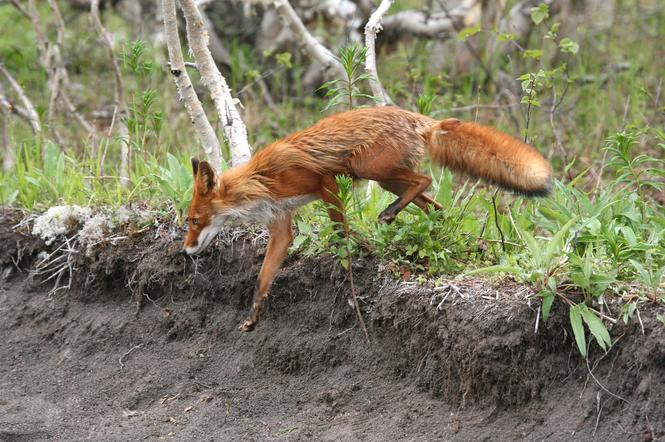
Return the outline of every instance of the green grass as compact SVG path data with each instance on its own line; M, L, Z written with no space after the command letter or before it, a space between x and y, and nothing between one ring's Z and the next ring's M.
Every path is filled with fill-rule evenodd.
M377 216L395 197L374 186L368 197L362 185L343 197L353 236L341 248L323 204L318 202L299 210L296 221L299 233L293 247L306 255L336 251L342 263L348 253L377 255L396 274L406 268L418 280L482 274L490 278L511 278L532 286L542 302L543 318L547 318L552 302L569 303L571 324L581 352L585 355L584 326L603 349L609 344L597 312L628 321L642 302L665 302L665 211L656 196L663 191L665 138L665 101L657 90L665 72L665 49L655 39L644 39L643 29L665 35L665 19L635 13L631 2L622 2L616 14L619 23L602 35L582 30L576 35L579 51L562 51L561 36L545 39L553 24L550 18L538 26L526 45L530 55L495 56L491 62L492 80L475 62L468 71L455 75L432 69L429 59L434 43L423 39L397 44L392 52L378 55L379 74L390 95L400 106L443 118L476 119L518 136L528 127L529 140L551 159L558 179L551 197L528 200L499 192L494 210L494 189L425 164L434 181L431 191L446 210L426 214L414 207L405 209L390 226L376 223ZM59 203L98 206L146 205L181 223L191 190L190 156L200 154L185 111L177 101L175 88L164 65L164 52L139 39L131 41L125 22L107 13L108 25L126 36L118 52L124 74L131 150L129 186L123 187L118 178L119 141L101 124L98 152L68 117L56 121L68 140L65 146L54 145L48 129L42 137L33 137L28 126L12 118L9 136L17 154L14 169L0 172L0 204L39 212ZM263 75L277 105L277 113L265 108L256 85L242 93L251 143L257 148L321 118L326 107L336 107L324 97L307 95L300 80L306 68L301 55L258 54L243 41L230 44L234 71L225 73L236 92L258 75ZM65 52L73 83L83 85L73 95L85 115L112 102L113 77L104 51L89 30L84 16L73 16ZM0 57L34 100L43 122L49 101L45 75L37 66L32 34L27 21L8 6L0 6ZM354 82L357 105L373 105L362 82ZM493 31L484 30L467 38L471 44L481 45ZM499 71L514 81L513 95L504 93ZM609 297L624 304L621 313L607 310ZM454 110L475 103L499 105L493 108ZM211 120L222 136L210 102L203 100ZM552 102L561 101L552 116ZM252 74L238 72L244 64ZM337 109L349 106L341 100ZM519 92L519 77L525 79Z

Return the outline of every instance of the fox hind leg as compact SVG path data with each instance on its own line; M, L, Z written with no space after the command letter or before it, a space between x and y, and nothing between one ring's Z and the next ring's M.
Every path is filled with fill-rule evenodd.
M429 195L425 197L421 195L430 185L432 181L430 177L420 174L408 169L400 169L394 172L388 177L381 177L376 180L382 183L393 183L388 185L396 190L399 188L400 192L398 198L381 213L378 218L379 222L391 223L399 212L411 202L421 206L424 202L425 208L428 201L435 202Z
M415 197L412 202L425 212L429 214L430 206L433 206L435 210L440 210L444 207L427 193L423 192ZM406 186L400 182L389 180L379 181L379 185L384 189L400 197L404 193Z

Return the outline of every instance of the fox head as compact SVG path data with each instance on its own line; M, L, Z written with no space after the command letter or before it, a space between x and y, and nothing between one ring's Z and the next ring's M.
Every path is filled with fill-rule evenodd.
M214 170L208 162L191 158L194 179L192 199L188 212L188 230L183 247L184 251L190 255L197 254L210 244L220 230L224 223L224 216L218 213L216 201L218 197L217 184L217 178Z

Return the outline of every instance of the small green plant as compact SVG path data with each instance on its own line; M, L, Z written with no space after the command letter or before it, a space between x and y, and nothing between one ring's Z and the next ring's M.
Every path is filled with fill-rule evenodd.
M617 175L615 181L635 188L641 202L646 202L645 191L649 188L661 192L665 187L665 182L653 178L660 177L665 177L665 161L645 153L634 155L633 150L636 143L637 133L630 131L621 131L608 138L604 149L609 155L608 165L616 170ZM658 135L661 141L656 147L665 152L665 132L657 131Z
M154 177L158 184L161 192L174 206L177 218L178 224L182 226L183 215L191 200L192 196L193 181L191 171L186 163L180 161L173 154L167 153L167 167L159 167L159 173L154 175Z
M322 85L320 89L323 89L327 91L325 95L329 100L323 111L326 111L339 105L342 103L346 103L348 109L353 109L357 100L363 98L374 100L373 96L361 92L360 84L370 78L369 74L361 73L366 56L367 49L356 44L351 44L340 49L339 56L339 60L346 74L346 78L330 80Z

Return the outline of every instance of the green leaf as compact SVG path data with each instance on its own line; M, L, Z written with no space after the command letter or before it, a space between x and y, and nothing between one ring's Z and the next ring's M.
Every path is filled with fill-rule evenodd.
M293 247L297 249L298 248L308 239L308 237L303 235L299 235L294 239L293 243Z
M581 313L580 309L583 304L577 304L579 305L572 306L569 311L569 316L571 325L578 349L583 357L587 358L586 347L586 343Z
M549 317L550 311L555 297L554 293L548 290L543 290L537 294L542 298L542 309L543 321L547 321Z
M552 25L550 29L546 35L546 38L553 40L557 38L559 26L561 24L557 22L553 24Z
M543 53L543 50L537 49L528 49L523 52L523 58L532 58L538 60L542 57Z
M623 307L622 312L622 319L625 324L629 324L628 323L632 318L636 309L637 309L637 305L636 302L632 302L627 304L626 303Z
M506 42L515 40L515 36L514 34L506 33L500 33L498 37L499 41Z
M573 40L567 37L562 39L559 45L560 48L562 52L567 53L573 54L573 55L578 53L579 49L579 44Z
M477 26L464 28L459 33L457 37L459 41L464 41L470 37L474 35L475 35L481 31L481 27L479 23Z
M595 338L597 342L605 352L612 345L611 338L607 329L599 317L590 310L585 305L581 304L581 315L588 327L590 331Z
M546 3L541 3L539 6L531 8L531 17L533 22L537 25L549 17L549 9Z

